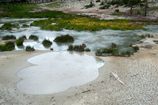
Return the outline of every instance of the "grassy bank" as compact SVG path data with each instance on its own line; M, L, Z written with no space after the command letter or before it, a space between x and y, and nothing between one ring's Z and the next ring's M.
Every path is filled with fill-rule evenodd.
M10 9L8 9L8 6L3 4L0 4L0 8L4 11L2 12L25 12L30 11L36 8L41 8L36 4L23 4L21 5L22 4L15 5L17 4L12 5L14 4L9 4Z
M64 12L58 11L44 11L42 12L36 12L32 13L28 12L8 12L0 13L0 18L6 17L13 18L50 18L48 17L57 18L61 18L69 16L71 16L71 15L63 13Z
M76 30L80 31L83 30L96 31L104 29L121 30L127 30L142 29L146 29L142 27L144 26L142 25L146 25L142 22L141 24L141 22L137 23L138 22L132 22L128 20L123 19L119 20L121 19L116 19L112 21L107 20L101 21L97 19L94 19L86 17L70 17L68 18L59 18L53 19L51 18L44 20L35 21L30 25L35 26L39 26L42 28L40 29L49 30L62 30L63 28L72 30ZM57 23L55 24L51 25L53 24L50 23Z
M64 2L55 2L45 5L50 8L53 8L61 6L61 4Z

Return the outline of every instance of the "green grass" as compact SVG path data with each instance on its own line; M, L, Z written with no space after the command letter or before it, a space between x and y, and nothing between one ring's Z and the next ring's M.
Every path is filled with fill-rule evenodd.
M131 20L119 19L115 19L112 21L107 20L101 21L98 19L89 18L85 17L78 17L72 16L74 17L65 18L61 18L51 19L51 18L44 20L34 21L31 25L35 26L39 26L42 28L40 29L49 30L57 30L55 31L62 30L64 28L66 29L82 31L83 30L96 31L105 29L120 30L127 30L142 29L146 29L142 26L146 25L142 22L138 22L140 23L134 22L129 21ZM55 25L51 25L51 23L56 23Z
M61 18L69 16L73 16L71 14L67 14L60 11L44 11L42 12L37 12L33 13L25 12L13 12L9 13L11 12L0 13L0 17L3 18L3 17L18 18L50 18L48 17L55 18Z
M14 42L9 42L11 41L7 42L6 44L2 45L0 45L0 51L10 51L14 50L15 47Z
M110 15L115 15L119 16L123 15L123 12L119 12L117 13L113 13Z
M46 6L50 8L60 7L58 6L62 5L60 4L64 2L55 2L53 3L47 4Z
M149 6L148 11L157 10L158 10L158 6L152 6L154 7L150 7Z
M3 11L6 12L25 12L33 10L34 8L38 8L40 7L36 4L29 4L19 5L21 4L15 5L11 4L9 5L10 9L8 9L8 6L3 4L0 4L0 8L3 8Z

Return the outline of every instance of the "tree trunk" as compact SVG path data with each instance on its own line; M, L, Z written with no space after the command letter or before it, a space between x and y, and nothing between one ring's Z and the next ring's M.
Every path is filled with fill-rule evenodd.
M148 1L146 1L145 6L144 12L144 16L146 16L147 12Z
M9 10L10 9L9 2L9 0L7 0L7 5Z
M133 5L131 3L130 14L133 15L133 11L132 8L133 10Z

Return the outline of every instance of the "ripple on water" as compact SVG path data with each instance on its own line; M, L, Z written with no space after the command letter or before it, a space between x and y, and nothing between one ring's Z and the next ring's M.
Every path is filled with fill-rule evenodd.
M62 52L53 52L40 55L28 59L28 63L29 62L37 65L25 68L19 71L17 74L20 77L24 79L18 83L17 86L20 90L26 93L31 94L50 94L64 91L70 88L71 87L79 86L87 83L97 78L99 74L98 72L98 68L104 65L103 61L99 60L92 56L87 55L83 53L72 53L66 51Z

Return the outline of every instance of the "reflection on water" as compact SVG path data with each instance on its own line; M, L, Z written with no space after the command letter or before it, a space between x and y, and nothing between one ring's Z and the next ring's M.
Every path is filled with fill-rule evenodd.
M83 53L79 53L83 55L79 55L79 54L73 52L73 53L65 51L61 52L53 52L40 55L28 59L28 62L35 64L37 66L33 66L25 68L19 71L17 74L20 77L24 79L18 83L18 88L24 92L30 94L46 94L55 93L67 90L68 89L71 87L78 86L85 84L97 78L99 74L97 69L104 65L103 61L102 61L98 59L97 60L92 56L87 55Z

